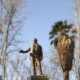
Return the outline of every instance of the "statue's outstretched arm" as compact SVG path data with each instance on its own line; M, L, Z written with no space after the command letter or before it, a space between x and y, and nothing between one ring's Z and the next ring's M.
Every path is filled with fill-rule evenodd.
M18 52L23 53L28 53L30 51L30 47L29 49L24 51L25 50L21 50Z

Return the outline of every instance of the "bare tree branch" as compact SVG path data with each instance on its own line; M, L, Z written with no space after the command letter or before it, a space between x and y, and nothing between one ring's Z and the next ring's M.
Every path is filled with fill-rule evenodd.
M18 34L19 36L19 34L21 27L20 25L22 24L19 23L20 21L18 17L20 16L16 14L19 12L20 12L21 9L20 9L22 5L23 1L24 0L0 0L0 5L1 3L0 8L0 13L1 11L0 16L1 16L0 21L0 33L2 31L3 32L2 37L3 35L1 46L0 45L1 48L2 60L1 59L2 64L3 80L7 79L6 78L6 69L7 65L6 64L8 60L7 61L8 57L8 54L13 52L16 51L17 51L18 44L19 44L18 40L15 40L18 38L16 38ZM13 45L14 47L15 48L12 47Z

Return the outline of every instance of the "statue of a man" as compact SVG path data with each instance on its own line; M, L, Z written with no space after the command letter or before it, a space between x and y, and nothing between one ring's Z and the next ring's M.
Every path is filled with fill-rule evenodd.
M40 73L41 75L42 73L42 71L41 62L43 58L43 54L41 45L38 44L38 41L35 37L32 44L26 51L21 50L20 53L25 53L30 52L31 61L33 66L33 74L36 75L36 71L37 67L39 67Z

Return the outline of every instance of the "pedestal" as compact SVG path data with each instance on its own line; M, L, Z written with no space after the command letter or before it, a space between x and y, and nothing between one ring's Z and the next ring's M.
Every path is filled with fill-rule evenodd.
M47 76L41 76L33 75L29 77L28 76L27 80L48 80Z

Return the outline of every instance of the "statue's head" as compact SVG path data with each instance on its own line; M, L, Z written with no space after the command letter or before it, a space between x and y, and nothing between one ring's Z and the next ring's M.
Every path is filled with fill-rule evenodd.
M36 39L35 37L33 40L34 43L37 43L38 41L37 37Z

